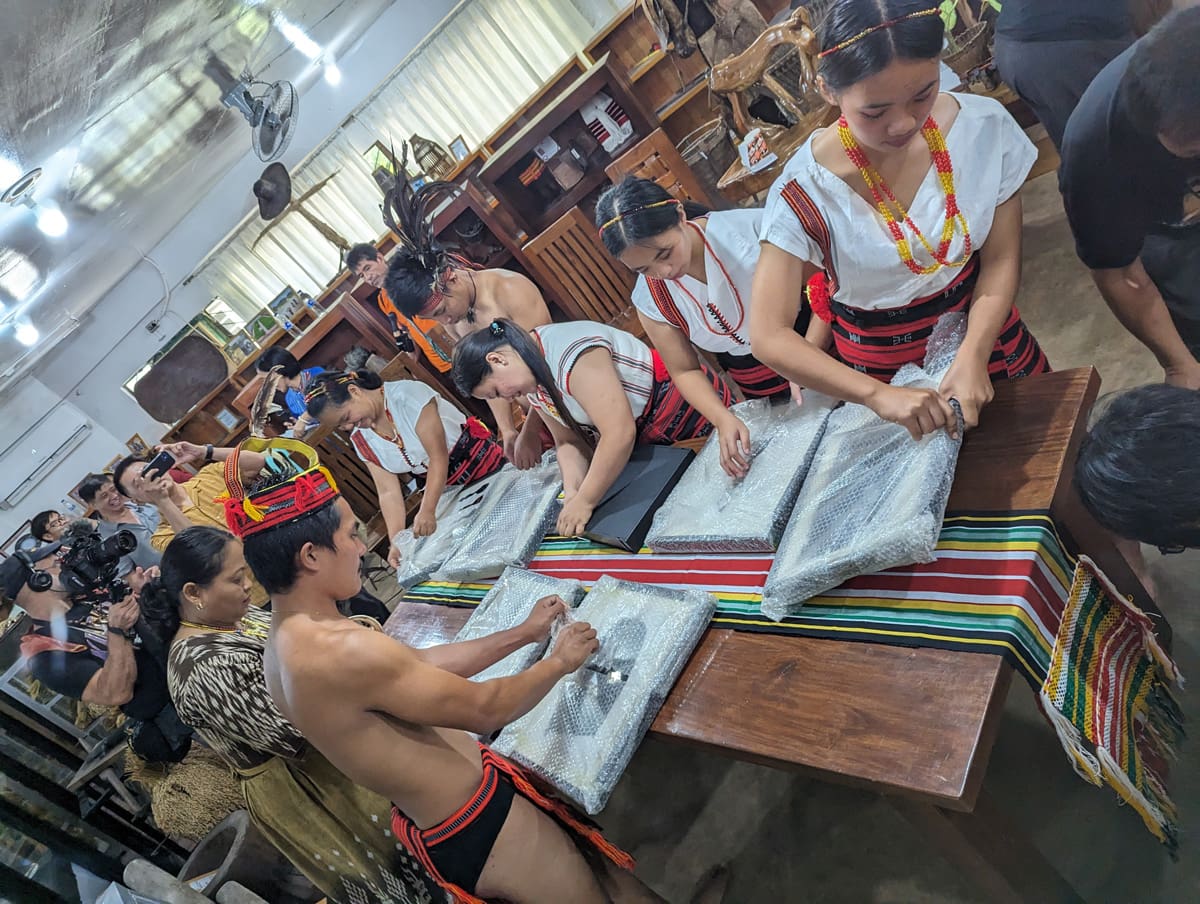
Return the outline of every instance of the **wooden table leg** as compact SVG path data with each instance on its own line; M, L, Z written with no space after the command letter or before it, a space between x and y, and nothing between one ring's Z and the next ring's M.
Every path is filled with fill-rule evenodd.
M999 904L1082 904L1083 899L1030 841L1023 832L999 811L986 792L981 792L974 813L948 811L928 804L895 797L889 798L896 810L937 845L943 855L991 899Z

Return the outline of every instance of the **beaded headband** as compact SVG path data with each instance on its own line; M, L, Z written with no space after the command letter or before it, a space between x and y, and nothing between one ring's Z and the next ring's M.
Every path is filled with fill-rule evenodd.
M863 30L854 36L827 49L817 54L818 59L823 58L846 48L860 41L875 32L893 27L902 22L913 19L941 14L938 8L932 8L914 12L876 25Z
M304 395L304 399L306 403L314 399L327 393L329 385L344 385L352 382L356 379L353 374L347 374L335 379L329 379L321 380L313 385Z
M605 230L610 226L620 221L626 217L648 210L668 205L678 204L682 203L673 197L665 200L637 207L616 215L599 227L598 231L598 235L602 236Z
M227 492L218 500L224 503L226 523L230 531L241 539L298 519L323 508L339 496L335 480L327 469L320 465L316 451L302 442L285 438L263 439L252 438L238 445L225 461L224 476ZM242 451L263 452L266 458L265 470L279 476L279 483L249 494L242 483L238 460ZM298 464L292 454L303 458L303 464Z

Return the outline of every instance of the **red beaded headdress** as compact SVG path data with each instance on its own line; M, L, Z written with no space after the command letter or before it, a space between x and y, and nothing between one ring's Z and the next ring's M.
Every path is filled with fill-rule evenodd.
M227 527L240 539L256 534L320 510L339 496L335 480L327 469L320 465L317 452L297 439L247 439L226 459L224 471L227 493L220 498L224 504ZM279 473L280 482L258 491L247 493L241 478L238 460L242 451L264 452L268 457L267 470ZM295 453L305 459L304 465L297 464L288 453ZM288 474L289 466L302 467L301 472ZM286 466L274 460L275 456L286 459Z

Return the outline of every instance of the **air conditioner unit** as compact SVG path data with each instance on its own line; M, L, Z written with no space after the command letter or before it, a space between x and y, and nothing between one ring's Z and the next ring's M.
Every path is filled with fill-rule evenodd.
M0 453L0 509L12 509L23 499L75 449L91 433L92 425L79 410L67 403L60 403L30 428L7 444Z

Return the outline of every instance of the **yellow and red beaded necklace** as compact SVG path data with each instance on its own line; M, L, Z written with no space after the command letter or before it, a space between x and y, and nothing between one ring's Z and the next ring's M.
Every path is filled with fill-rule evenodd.
M944 137L932 116L928 117L921 130L930 151L934 166L945 195L945 216L940 243L936 251L931 245L896 198L858 144L844 116L838 120L838 133L848 159L856 166L875 199L877 209L894 241L900 258L907 268L917 275L928 275L943 267L958 268L967 263L972 253L972 243L967 222L957 204L951 159L946 146ZM901 220L911 231L934 260L933 264L922 266L914 259L910 244L892 210L893 205ZM964 237L964 248L962 257L954 262L947 259L956 224Z

